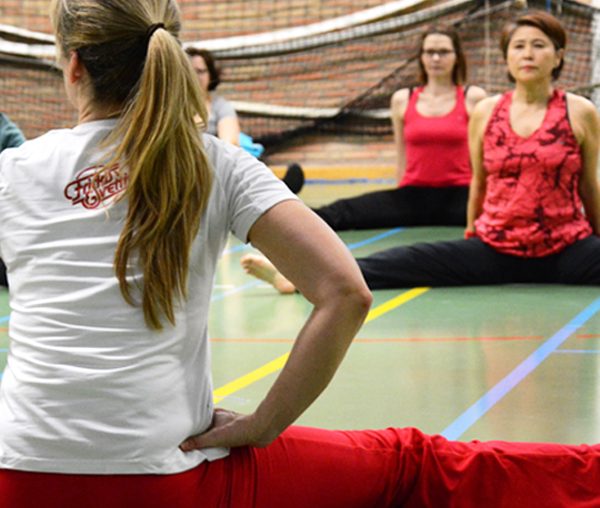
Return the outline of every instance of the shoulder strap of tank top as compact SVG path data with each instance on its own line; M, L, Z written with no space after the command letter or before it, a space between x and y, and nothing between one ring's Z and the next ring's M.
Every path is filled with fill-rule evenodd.
M406 110L405 117L407 113L410 114L416 113L416 103L422 87L409 87L409 96Z
M491 124L497 121L499 115L505 117L509 116L507 111L505 115L503 112L507 108L507 104L510 100L512 91L508 91L503 93L497 103L494 107L491 114L486 127L486 133Z
M567 98L567 93L563 90L559 89L555 89L553 96L547 106L553 110L548 116L551 116L557 119L564 118L571 124L569 113Z
M464 87L460 85L456 85L456 105L453 111L457 114L463 114L463 113L468 115L466 111L466 91L468 87Z

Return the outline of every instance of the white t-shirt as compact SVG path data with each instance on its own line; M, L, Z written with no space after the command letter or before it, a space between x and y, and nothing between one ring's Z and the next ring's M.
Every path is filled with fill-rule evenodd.
M113 268L113 257L128 204L113 201L126 184L115 171L106 173L99 191L90 190L89 177L100 158L96 148L115 125L115 120L101 120L50 132L0 156L0 255L8 267L11 314L9 329L10 351L0 390L0 468L47 472L94 474L130 474L173 473L188 470L204 460L224 457L228 450L215 449L182 453L177 446L186 438L208 428L213 410L207 323L207 317L216 265L230 231L244 242L253 223L276 203L296 197L261 163L238 148L205 134L202 139L215 173L211 197L191 252L188 299L176 311L176 327L165 323L164 331L151 331L145 324L141 308L127 305L120 292Z

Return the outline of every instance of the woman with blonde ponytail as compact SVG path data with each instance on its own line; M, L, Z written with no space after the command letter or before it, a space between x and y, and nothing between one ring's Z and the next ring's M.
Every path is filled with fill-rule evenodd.
M572 491L591 498L600 481L599 453L596 449L547 445L453 443L409 429L342 432L289 426L327 386L366 314L372 299L353 259L333 232L302 204L261 163L238 148L196 131L194 115L206 115L190 65L178 41L179 14L174 0L52 0L52 13L67 94L80 115L73 129L54 130L0 156L0 255L6 262L11 294L10 351L0 390L0 508L334 508L412 506L447 506L457 496L456 506L492 506L502 492L524 495L517 504L530 506L527 482L507 481L501 462L508 459L516 474L540 480L553 500L567 482ZM213 407L207 339L207 315L216 264L230 232L260 248L315 306L298 336L287 363L256 410L248 416ZM487 489L468 479L486 477ZM468 481L455 481L459 471Z

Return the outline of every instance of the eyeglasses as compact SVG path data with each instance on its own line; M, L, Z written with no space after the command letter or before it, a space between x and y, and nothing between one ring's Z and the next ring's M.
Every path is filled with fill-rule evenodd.
M429 58L433 58L436 54L439 58L443 58L446 57L451 54L454 54L454 50L444 49L435 50L433 49L422 50L422 54L428 57Z

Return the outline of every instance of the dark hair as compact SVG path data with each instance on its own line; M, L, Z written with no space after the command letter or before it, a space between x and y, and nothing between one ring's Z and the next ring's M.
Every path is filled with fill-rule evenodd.
M424 32L421 37L420 42L418 63L419 65L419 74L418 79L421 84L427 84L428 78L421 58L424 42L427 36L434 34L445 35L451 39L454 51L456 56L456 61L452 73L452 80L455 85L461 85L466 81L467 73L467 65L460 38L457 31L451 27L439 25L435 25Z
M211 91L215 90L221 82L221 70L217 66L214 58L212 54L209 50L204 49L200 49L192 47L185 48L185 50L189 57L199 56L203 59L206 65L209 75L209 81L208 90Z
M515 21L506 25L502 32L500 43L500 47L503 55L506 61L509 44L516 30L523 26L528 26L536 28L543 32L553 43L555 50L565 49L567 41L567 37L566 32L558 19L552 15L544 11L535 10L521 16ZM552 70L552 77L555 81L560 76L564 63L564 56L557 67ZM514 78L509 74L509 79L514 83Z

